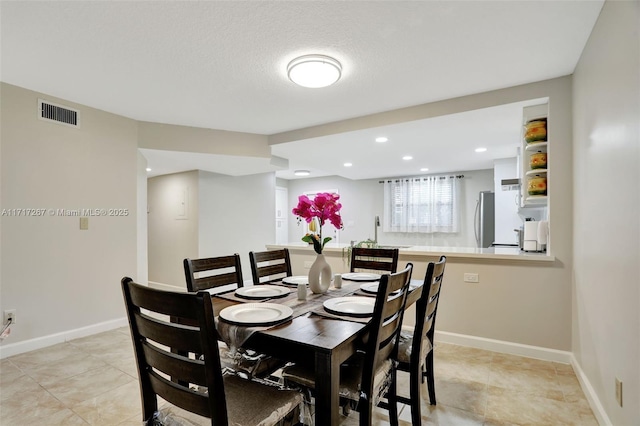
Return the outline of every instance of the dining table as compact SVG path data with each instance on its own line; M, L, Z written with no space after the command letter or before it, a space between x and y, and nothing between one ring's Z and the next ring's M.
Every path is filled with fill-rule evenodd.
M371 301L375 300L375 292L363 291L367 282L343 279L339 289L331 285L326 293L318 294L311 293L308 289L304 300L299 299L297 287L286 283L281 280L269 282L270 286L289 288L289 293L285 290L278 292L277 297L247 297L251 292L234 290L219 294L212 294L212 302L216 315L216 327L220 338L233 350L240 347L275 357L284 361L307 365L315 371L315 420L317 425L338 425L340 421L339 390L340 382L340 365L355 353L362 346L361 341L367 332L367 327L370 316L343 314L325 309L325 304L331 305L331 299L347 297L368 297ZM226 307L228 312L243 303L265 303L283 305L290 316L272 324L248 323L230 321L223 311ZM407 302L407 306L415 302L421 295L423 280L411 280Z

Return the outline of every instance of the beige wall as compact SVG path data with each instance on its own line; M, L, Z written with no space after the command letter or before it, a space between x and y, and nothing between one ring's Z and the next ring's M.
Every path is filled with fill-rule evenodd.
M573 352L613 425L640 425L640 250L640 144L639 133L640 113L639 54L640 2L607 1L602 11L576 69L574 77L574 213ZM624 407L619 407L615 399L615 377L623 381Z
M35 208L54 209L111 208L128 209L128 216L90 217L88 230L79 230L79 218L46 214L41 217L1 217L1 235L0 310L17 309L16 323L9 339L3 342L3 354L8 345L28 340L58 335L49 344L61 338L58 334L124 318L124 308L119 281L125 274L137 279L136 189L137 169L137 125L135 121L2 83L1 90L1 209ZM79 129L39 120L36 113L38 97L81 110L81 125Z
M191 171L154 177L148 180L148 246L149 268L149 281L162 284L185 288L186 284L183 267L183 259L189 257L198 258L198 234L199 214L198 193L199 178L198 171Z

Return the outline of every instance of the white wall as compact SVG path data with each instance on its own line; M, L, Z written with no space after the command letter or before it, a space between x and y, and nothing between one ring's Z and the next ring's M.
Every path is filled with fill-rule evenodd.
M2 250L0 280L1 310L17 309L16 323L9 338L2 343L2 357L11 353L14 344L37 341L30 348L58 342L74 330L124 318L125 314L120 285L121 278L126 275L138 280L136 219L137 215L137 125L135 121L31 91L1 83L1 208L81 209L85 208L128 209L128 216L90 217L88 230L79 230L79 218L47 214L41 217L3 216L0 221ZM78 129L39 120L36 115L38 98L80 109L82 126ZM45 336L58 336L43 343Z
M198 233L199 237L198 253L199 257L223 256L238 253L241 258L244 281L251 281L251 272L248 254L251 251L265 251L265 245L275 242L275 173L268 173L239 177L234 177L199 171L199 202L200 208Z
M503 191L501 183L502 179L511 179L518 178L517 157L512 158L498 159L494 161L494 182L495 204L495 241L500 243L515 244L519 243L518 236L514 230L519 228L523 225L523 221L518 214L519 199L519 189Z
M576 69L574 77L574 203L573 338L572 347L575 355L613 425L640 425L640 270L638 266L640 259L640 178L639 121L640 114L639 53L640 3L607 1L602 11ZM623 381L624 408L619 407L615 399L614 382L616 377Z
M383 185L378 182L383 179L351 180L334 176L317 178L292 180L289 184L289 213L292 219L289 226L290 241L298 241L302 232L290 210L297 204L297 197L303 193L323 190L338 189L341 197L340 201L343 205L341 212L345 228L340 233L340 243L348 243L352 240L359 241L370 239L374 239L374 216L379 215L382 222L383 208ZM473 224L475 206L479 191L493 190L493 170L477 170L475 171L456 172L451 174L462 174L466 177L461 180L461 227L460 232L453 234L438 233L434 234L410 233L386 233L382 231L382 227L378 227L378 240L381 244L394 245L420 245L462 247L476 247ZM333 227L328 225L329 230L333 233Z
M198 258L198 247L199 203L198 190L199 180L198 171L185 172L154 177L148 180L148 237L149 281L157 283L184 288L186 287L183 265L183 259L189 257Z

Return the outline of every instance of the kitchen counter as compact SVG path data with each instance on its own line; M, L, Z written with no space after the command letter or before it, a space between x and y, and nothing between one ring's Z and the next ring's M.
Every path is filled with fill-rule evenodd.
M449 259L493 259L532 262L551 262L555 261L555 256L545 253L534 253L524 252L516 247L493 247L489 248L457 247L417 246L404 246L382 245L382 247L397 247L401 257L410 256L430 256L437 257L444 254ZM313 252L312 246L303 242L290 242L292 243L277 245L278 244L266 245L267 249L276 249L287 248L290 250L297 250ZM341 253L350 245L342 244L328 243L324 249L324 253L329 254L334 254Z

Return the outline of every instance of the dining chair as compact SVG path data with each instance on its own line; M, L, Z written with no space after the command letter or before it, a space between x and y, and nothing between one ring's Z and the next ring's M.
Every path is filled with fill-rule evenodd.
M262 284L278 280L292 275L292 271L289 250L285 248L278 250L271 250L260 252L255 252L251 251L249 254L253 281L254 285ZM264 277L268 277L268 279L263 280Z
M273 426L286 417L296 415L302 400L301 393L243 379L235 375L223 374L217 347L213 308L208 292L181 293L158 290L134 283L130 277L124 277L121 282L137 364L142 405L143 423L150 426L160 413L174 410L170 408L158 411L158 396L176 407L209 419L211 425L250 425ZM169 321L168 317L186 318L191 325L178 324ZM173 353L167 347L178 348L184 355ZM194 353L201 353L202 357L189 357ZM179 377L178 382L173 381L167 377Z
M192 259L186 258L183 262L187 288L188 292L196 292L225 286L235 284L236 288L243 287L243 280L241 263L239 253L234 255L197 259Z
M340 366L340 396L355 402L355 409L360 412L359 422L360 426L371 425L374 408L385 394L389 402L388 406L390 425L398 426L396 369L394 361L397 357L399 338L413 264L409 263L401 272L384 275L381 278L372 316L368 324L363 350L358 352ZM284 368L282 374L285 384L295 384L311 390L315 387L314 370L298 364Z
M243 280L240 256L237 253L233 255L198 259L184 259L183 264L188 292L216 289L233 285L237 288L243 287ZM260 354L250 350L238 349L233 354L225 343L218 341L223 367L232 369L249 377L262 377L270 374L282 366L284 362L264 354Z
M446 261L446 256L441 256L438 262L432 262L428 264L421 295L416 304L416 319L413 335L401 334L397 360L398 364L397 369L409 373L410 381L410 397L396 396L399 401L410 405L413 426L421 425L421 384L427 379L429 398L431 405L436 405L436 398L435 394L433 360L434 336L437 310Z
M392 273L396 272L398 263L399 251L397 248L379 248L353 247L351 251L350 270L352 272L356 272L356 270L379 271Z

